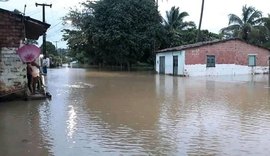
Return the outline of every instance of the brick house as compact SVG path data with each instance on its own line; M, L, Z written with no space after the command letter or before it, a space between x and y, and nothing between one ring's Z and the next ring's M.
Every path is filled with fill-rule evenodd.
M250 44L240 39L234 38L233 39L219 40L198 43L176 47L169 48L160 50L156 52L156 72L163 74L167 74L187 76L200 76L223 75L234 75L247 74L268 73L269 66L269 62L270 50L262 47Z
M13 93L21 92L26 90L27 86L26 69L26 65L20 59L16 52L19 47L21 42L22 42L26 39L30 39L37 40L42 34L46 32L50 25L34 19L9 11L0 8L0 67L0 98Z

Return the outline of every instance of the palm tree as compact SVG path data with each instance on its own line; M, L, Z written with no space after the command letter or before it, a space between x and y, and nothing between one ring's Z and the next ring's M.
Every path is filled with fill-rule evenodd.
M187 12L180 12L179 7L174 7L176 6L172 7L170 11L166 11L166 15L164 19L163 20L163 24L166 31L166 37L167 35L166 43L166 47L170 47L179 45L183 43L183 40L181 36L183 35L184 31L188 31L186 30L190 28L195 28L195 26L194 22L185 22L184 19L186 17L189 15Z
M262 25L263 23L262 12L257 10L253 7L247 7L245 4L242 9L242 16L241 18L238 16L234 14L229 14L229 26L222 29L221 28L221 33L225 34L228 37L238 37L246 41L249 41L250 39L250 35L260 31L260 29L264 26Z
M201 39L200 34L202 21L204 9L204 0L202 0L201 11L199 25L197 35L197 41L198 43Z
M264 18L263 19L263 23L264 23L263 25L265 29L262 29L260 39L261 43L262 41L263 46L270 48L270 14L268 14L268 16Z
M179 7L177 7L173 6L170 11L166 11L166 19L163 19L164 25L166 29L172 31L176 31L185 29L189 27L193 27L195 26L194 22L185 22L183 21L185 17L189 16L189 14L188 13L184 11L185 12L180 12Z

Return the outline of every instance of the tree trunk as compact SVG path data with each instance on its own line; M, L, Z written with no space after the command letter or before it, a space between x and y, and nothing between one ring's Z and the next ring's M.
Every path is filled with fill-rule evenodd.
M200 36L201 31L201 27L203 15L204 7L204 0L202 0L201 11L199 25L197 35L197 42L200 42L201 40L201 34Z

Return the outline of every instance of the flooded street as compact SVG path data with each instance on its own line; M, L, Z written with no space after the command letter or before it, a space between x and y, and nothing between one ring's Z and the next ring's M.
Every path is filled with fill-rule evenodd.
M52 95L52 101L16 101L0 103L0 155L11 156L17 155L24 156L35 155L72 156L77 155L81 156L100 155L191 155L226 155L230 156L247 155L268 155L270 151L270 90L268 86L268 75L244 76L196 77L174 77L166 75L158 75L146 72L114 72L94 71L90 69L76 69L63 68L48 70L47 82L48 90Z

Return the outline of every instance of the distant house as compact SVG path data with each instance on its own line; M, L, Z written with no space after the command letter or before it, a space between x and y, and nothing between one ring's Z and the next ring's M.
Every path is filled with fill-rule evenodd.
M26 86L27 81L26 74L26 66L20 59L16 52L20 45L20 43L26 39L31 39L36 40L45 32L46 32L50 25L34 19L9 11L0 8L0 98L10 94L26 90Z
M270 53L269 49L247 43L247 42L240 40L242 39L232 38L234 39L220 40L212 41L180 46L160 50L156 52L156 71L161 74L167 74L187 76L200 76L223 75L233 75L246 74L267 73L268 71L269 59Z

